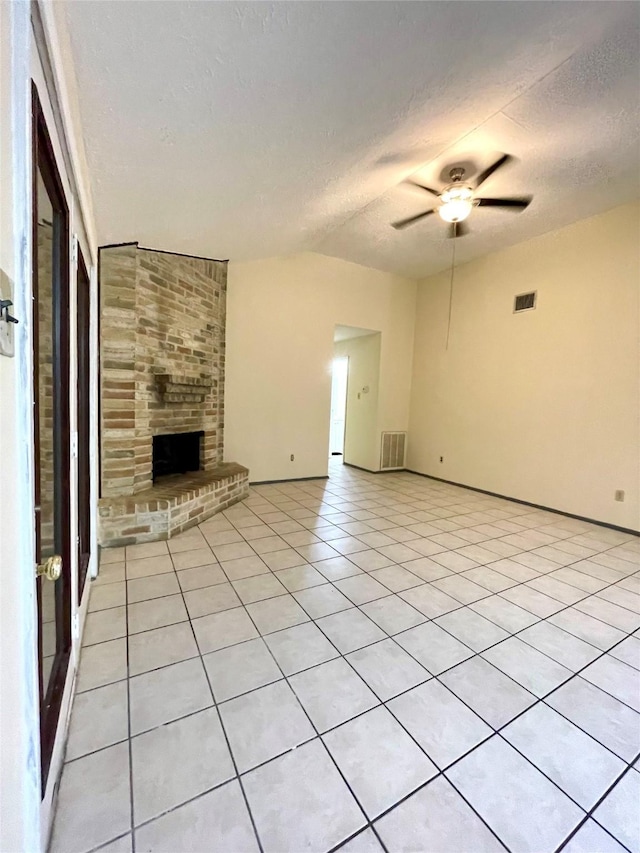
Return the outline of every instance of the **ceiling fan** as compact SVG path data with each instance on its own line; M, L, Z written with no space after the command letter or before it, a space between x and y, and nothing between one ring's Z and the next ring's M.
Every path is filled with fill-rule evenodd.
M531 197L509 198L476 198L475 193L484 182L500 168L512 159L511 155L505 154L484 170L477 179L474 187L465 177L465 169L461 167L452 167L449 173L451 181L441 192L413 181L406 182L435 196L439 202L438 206L417 215L392 223L394 229L403 229L435 213L450 225L448 237L453 238L463 236L469 232L468 226L464 223L474 207L499 207L519 212L525 209L531 201Z

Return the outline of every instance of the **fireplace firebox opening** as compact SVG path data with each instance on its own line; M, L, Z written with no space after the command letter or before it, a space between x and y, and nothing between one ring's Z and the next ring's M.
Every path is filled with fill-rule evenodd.
M158 478L174 474L183 474L201 469L201 447L204 431L178 433L153 436L152 456L153 468L153 481L155 482Z

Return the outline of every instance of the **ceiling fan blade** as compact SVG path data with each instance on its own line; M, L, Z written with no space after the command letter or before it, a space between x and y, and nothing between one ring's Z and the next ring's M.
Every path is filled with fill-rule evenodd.
M412 180L407 180L403 182L415 187L426 191L432 194L438 198L440 194L439 191L431 188Z
M521 197L519 198L508 198L504 199L484 198L476 199L477 206L510 208L516 210L524 210L530 203L532 199L531 197Z
M471 232L466 222L452 222L449 226L447 235L448 239L462 237L466 235Z
M409 226L434 213L435 213L435 209L433 209L409 218L392 223L392 227L398 230L404 229Z
M494 172L513 159L510 155L505 154L490 166L485 169L478 177L476 183L476 189L480 187Z

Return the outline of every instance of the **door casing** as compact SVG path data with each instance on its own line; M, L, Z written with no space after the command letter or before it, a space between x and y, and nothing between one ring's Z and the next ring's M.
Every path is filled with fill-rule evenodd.
M76 341L77 363L77 414L78 496L77 505L78 509L77 606L81 604L90 562L92 547L91 500L91 420L90 416L91 400L91 291L90 279L81 249L77 246L76 304L77 310Z

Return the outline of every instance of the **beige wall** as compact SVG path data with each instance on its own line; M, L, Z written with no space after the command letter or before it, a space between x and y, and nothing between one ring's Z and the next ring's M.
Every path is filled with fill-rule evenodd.
M225 424L225 459L249 466L251 481L319 476L326 476L328 465L331 376L334 326L338 324L381 330L381 342L378 430L404 430L408 426L416 284L403 278L325 256L307 253L291 257L229 264L227 306L227 346Z
M346 463L370 470L378 470L380 458L380 432L378 428L381 337L380 332L335 343L334 352L335 356L345 356L349 357L344 453L343 458Z
M628 528L640 529L639 310L639 205L626 205L456 269L449 349L445 349L450 274L444 273L421 282L418 291L408 466L414 470ZM512 313L514 295L534 289L539 293L537 309L517 316ZM626 490L625 503L614 502L616 489Z

